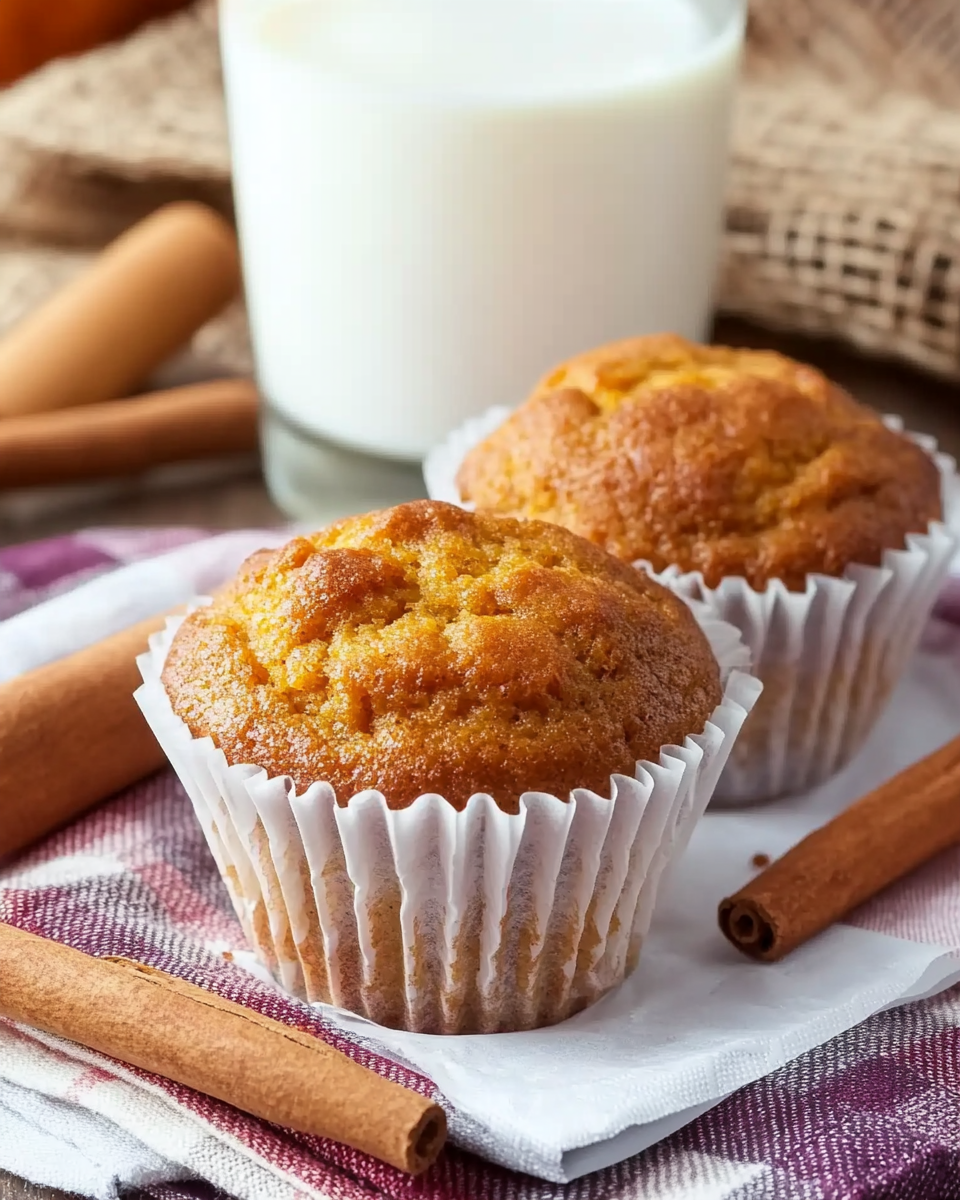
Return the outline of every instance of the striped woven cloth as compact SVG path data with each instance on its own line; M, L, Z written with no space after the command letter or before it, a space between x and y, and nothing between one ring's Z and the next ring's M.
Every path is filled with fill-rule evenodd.
M118 1164L140 1147L151 1171L114 1180L115 1191L138 1181L159 1199L212 1200L218 1191L245 1198L357 1200L378 1196L399 1200L690 1200L935 1200L960 1196L960 988L930 1000L878 1016L745 1088L660 1145L619 1165L568 1184L551 1184L498 1168L451 1145L427 1176L414 1180L345 1147L271 1127L209 1098L70 1045L0 1021L0 1110L9 1087L44 1097L44 1112L82 1112L108 1146L114 1137ZM0 870L0 919L91 953L136 958L324 1038L373 1069L429 1095L435 1092L432 1082L360 1048L309 1010L248 971L241 934L188 802L170 773L162 773L117 797ZM100 574L190 543L202 535L192 530L98 530L0 551L0 618L6 619ZM874 903L861 922L876 928L904 922L934 930L937 940L960 947L960 852L949 852ZM960 624L959 590L945 594L941 615Z

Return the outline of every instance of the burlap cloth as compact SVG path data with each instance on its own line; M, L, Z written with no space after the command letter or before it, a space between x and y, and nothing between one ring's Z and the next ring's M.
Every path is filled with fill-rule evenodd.
M943 375L960 377L960 7L956 0L752 0L745 75L735 125L719 303L722 309L786 328L831 334L866 349L900 357ZM194 7L84 57L54 63L0 95L0 329L7 327L85 262L94 249L160 201L178 196L198 196L229 212L229 169L213 0L201 0ZM190 351L201 371L249 369L250 354L242 311L238 308L203 331Z

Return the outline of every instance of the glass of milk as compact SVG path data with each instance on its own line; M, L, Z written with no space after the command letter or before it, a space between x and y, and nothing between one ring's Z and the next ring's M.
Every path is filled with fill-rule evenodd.
M419 459L452 429L494 404L518 404L544 371L571 354L631 334L669 330L700 339L707 333L721 227L730 113L744 24L744 0L222 0L221 24L238 215L258 376L265 400L264 451L268 482L277 501L294 515L312 518L420 494Z

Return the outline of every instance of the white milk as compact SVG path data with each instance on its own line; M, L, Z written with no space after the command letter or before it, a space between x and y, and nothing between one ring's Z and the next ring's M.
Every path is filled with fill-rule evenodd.
M299 429L352 449L412 461L470 415L497 403L518 404L541 374L560 359L601 342L645 331L672 330L697 338L706 333L720 230L729 115L743 20L740 0L223 0L223 39L239 218L259 377L270 406Z

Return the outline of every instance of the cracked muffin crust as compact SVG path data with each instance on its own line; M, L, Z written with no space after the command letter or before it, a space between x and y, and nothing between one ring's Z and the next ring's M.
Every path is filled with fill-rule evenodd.
M464 459L457 481L462 499L481 510L556 522L602 546L623 561L647 560L657 572L673 565L685 571L701 571L709 588L728 576L741 576L759 590L774 578L802 592L808 572L840 576L848 564L879 565L885 549L903 548L907 533L922 532L941 515L940 476L934 460L908 438L888 429L879 418L816 370L776 353L696 345L670 334L626 340L574 358L548 376L519 410Z
M362 789L379 789L392 809L408 806L422 793L437 792L460 809L474 792L488 791L504 811L516 811L523 791L545 791L565 799L576 786L608 795L611 773L633 774L637 760L658 759L660 748L701 732L721 697L719 669L710 646L687 606L669 591L559 526L467 512L451 505L423 500L343 522L247 560L233 584L185 620L174 639L162 677L173 708L195 737L210 736L231 763L253 763L274 776L291 775L299 791L320 780L332 784L341 806Z

